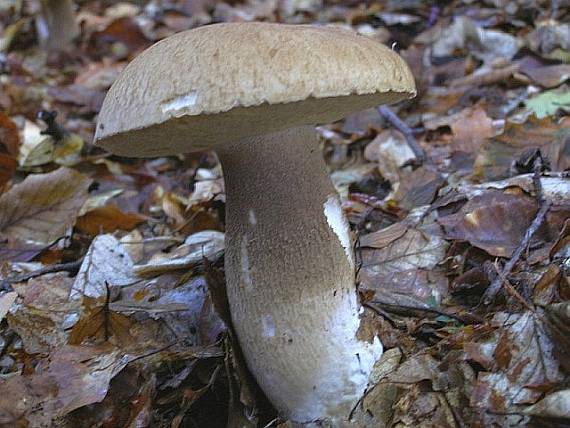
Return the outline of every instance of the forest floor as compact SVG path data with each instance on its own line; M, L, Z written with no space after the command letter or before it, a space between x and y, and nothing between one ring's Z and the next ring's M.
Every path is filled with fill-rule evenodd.
M288 427L253 387L236 358L216 301L207 290L223 284L224 190L221 169L213 153L149 159L115 157L92 145L96 117L107 90L128 62L153 43L176 32L215 22L262 21L342 25L394 48L408 62L417 80L418 97L397 105L355 113L339 122L318 127L324 154L353 230L358 234L359 294L369 316L373 318L386 351L375 372L376 383L353 412L355 427L570 427L570 118L570 7L568 1L517 0L389 1L384 2L293 0L226 2L216 0L78 1L74 7L80 32L66 52L47 49L38 32L39 1L0 0L0 427Z

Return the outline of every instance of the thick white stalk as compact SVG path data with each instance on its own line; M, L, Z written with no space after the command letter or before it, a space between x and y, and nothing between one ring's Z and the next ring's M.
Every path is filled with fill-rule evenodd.
M249 138L218 149L224 173L226 189L226 273L230 306L234 326L249 368L270 400L282 414L293 421L303 423L324 419L345 420L365 389L374 363L383 351L378 339L371 343L356 338L360 323L360 309L354 279L354 264L349 226L327 172L314 128L309 125L270 134Z

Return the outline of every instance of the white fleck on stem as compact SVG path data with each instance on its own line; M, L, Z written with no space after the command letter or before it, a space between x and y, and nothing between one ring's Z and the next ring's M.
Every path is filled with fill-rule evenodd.
M255 213L256 212L252 209L250 209L249 212L249 223L254 226L257 224L257 219Z
M338 195L335 194L328 197L324 205L324 213L328 223L331 228L335 233L339 240L346 254L347 258L352 265L354 265L352 243L349 225L345 215L344 215Z
M251 278L249 257L247 248L248 242L248 237L246 233L242 237L240 247L240 257L241 271L241 275L243 279L243 284L247 290L251 290L253 287L253 283Z

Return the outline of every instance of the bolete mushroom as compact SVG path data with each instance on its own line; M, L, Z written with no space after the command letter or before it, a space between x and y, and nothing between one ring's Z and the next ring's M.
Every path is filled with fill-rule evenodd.
M318 420L346 420L367 386L372 367L383 351L379 339L364 340L359 333L362 311L357 296L351 233L323 159L314 125L336 121L347 113L415 96L414 78L406 64L396 53L377 42L344 29L262 23L235 23L206 26L177 34L155 44L130 63L108 92L100 113L95 138L98 144L119 155L149 157L209 149L216 150L222 165L226 188L226 262L227 291L233 324L250 371L275 407L286 417L300 424Z

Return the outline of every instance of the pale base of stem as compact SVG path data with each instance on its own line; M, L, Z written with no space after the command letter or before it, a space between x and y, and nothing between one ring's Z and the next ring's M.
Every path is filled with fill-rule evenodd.
M226 250L226 274L230 307L235 329L249 368L268 397L282 415L295 422L306 423L317 420L345 420L365 390L374 363L382 354L382 346L376 338L373 344L356 338L360 323L360 308L356 291L350 231L324 163L314 128L309 125L267 135L245 139L218 150L224 172L227 199Z

